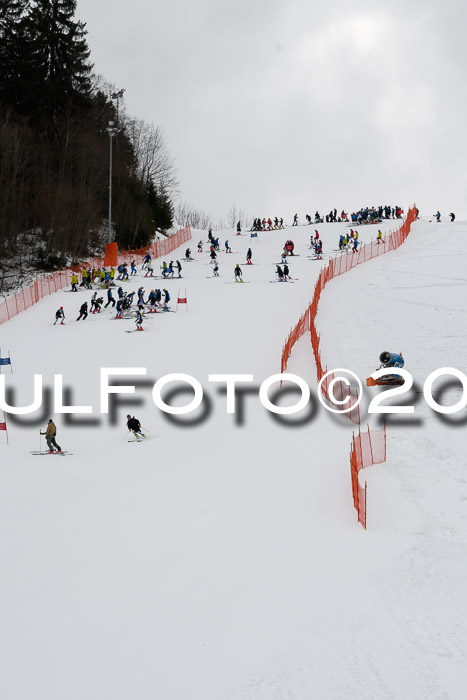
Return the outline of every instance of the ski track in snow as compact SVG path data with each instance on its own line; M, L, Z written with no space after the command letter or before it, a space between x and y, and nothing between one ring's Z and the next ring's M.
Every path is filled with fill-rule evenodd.
M184 265L179 287L188 294L188 311L147 317L144 333L124 333L135 328L132 318L113 323L110 309L75 324L78 307L87 296L57 293L1 327L1 349L11 351L15 374L7 377L23 405L31 401L33 372L44 373L46 386L54 373L64 373L64 385L73 387L73 403L98 405L98 368L147 366L151 381L170 372L185 372L200 379L214 406L208 420L188 429L175 426L152 406L148 389L138 391L146 403L120 407L115 425L71 427L57 415L59 445L73 453L67 460L35 460L28 451L39 448L38 427L43 428L52 409L45 408L35 425L22 428L9 421L10 447L0 447L0 551L3 563L0 603L0 693L7 699L81 700L85 698L191 700L461 700L465 695L467 651L465 573L467 478L465 474L465 428L436 419L418 394L415 417L388 420L388 462L364 470L368 486L368 532L358 526L352 502L348 455L353 424L320 410L314 422L293 428L280 426L261 407L256 396L245 395L243 428L225 413L225 394L206 382L208 373L254 373L255 385L279 370L282 344L311 299L320 266L306 259L310 230L296 227L234 241L240 253L219 257L219 275L227 282L251 245L255 266L242 268L249 284L211 286L204 269L205 255L194 252L195 262ZM329 367L348 367L364 379L376 368L381 350L402 352L419 388L430 371L445 365L465 370L467 343L458 288L467 283L462 261L467 225L416 223L404 246L331 281L322 295L317 320L323 356ZM293 259L296 284L270 287L274 268L286 239L292 237L301 256ZM315 368L308 334L295 346L287 371L303 376L315 390ZM126 412L137 415L154 440L128 445L125 424ZM319 225L325 254L332 250L344 225ZM66 327L52 327L54 312L63 303L68 318ZM130 288L164 286L140 274ZM376 235L377 227L360 227L362 243ZM457 401L461 391L453 388L444 400ZM207 232L193 231L192 249ZM173 309L178 285L170 285ZM443 256L437 255L440 234L443 240Z

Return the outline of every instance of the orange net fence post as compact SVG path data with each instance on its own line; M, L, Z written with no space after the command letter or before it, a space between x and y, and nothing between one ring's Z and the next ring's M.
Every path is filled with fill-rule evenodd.
M104 264L107 268L109 266L112 267L116 267L118 264L118 244L115 242L105 245L105 253Z
M366 467L386 461L386 425L382 429L371 431L368 425L367 433L361 433L360 428L357 436L352 435L352 442L350 456L351 482L354 505L357 511L358 520L366 530L367 522L367 486L366 481L364 487L360 484L359 477L360 471Z

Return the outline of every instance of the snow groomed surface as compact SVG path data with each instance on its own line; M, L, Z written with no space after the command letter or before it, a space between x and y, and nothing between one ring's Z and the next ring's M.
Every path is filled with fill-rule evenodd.
M419 399L411 421L388 420L388 462L366 469L370 529L364 532L355 519L350 491L348 455L353 424L323 411L316 400L303 415L277 421L258 402L258 384L277 371L277 358L285 336L309 301L321 264L306 258L312 226L296 228L261 234L257 241L227 233L234 255L220 253L220 279L213 278L206 252L183 264L182 281L137 278L128 288L186 288L190 310L148 317L144 333L124 333L134 327L133 320L116 321L109 309L76 324L75 312L92 293L54 294L0 327L2 354L10 349L15 374L6 377L20 405L32 401L32 373L43 373L46 386L61 372L73 403L99 405L99 367L148 367L130 404L118 406L114 416L56 416L61 446L74 454L62 460L32 457L51 409L18 422L8 419L10 445L0 447L1 650L0 692L5 698L151 698L215 700L341 698L457 700L463 697L466 679L465 560L465 441L462 428L437 419ZM406 365L420 383L433 368L447 364L466 371L461 292L464 286L465 225L417 223L403 247L334 280L320 300L317 322L322 334L319 348L330 367L349 367L363 379L375 368L381 350L405 351ZM199 379L210 402L201 419L183 428L151 405L152 383L170 372L185 372ZM205 379L213 373L253 374L252 392L247 384L235 416L226 413L226 394ZM296 344L287 369L305 378L316 392L316 374L311 344L305 336ZM294 284L270 284L284 241L293 238L298 256L290 262ZM128 444L124 417L131 411L151 432L151 440ZM338 246L339 224L319 225L326 255ZM252 244L254 266L242 268L247 285L233 283L233 269ZM64 327L52 325L55 309L64 304L69 320ZM376 236L377 226L358 229L363 242ZM285 386L277 401L296 402ZM193 232L193 242L206 237L206 232Z

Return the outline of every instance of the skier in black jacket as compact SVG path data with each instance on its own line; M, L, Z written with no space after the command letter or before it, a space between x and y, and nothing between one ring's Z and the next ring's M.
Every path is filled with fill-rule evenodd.
M77 319L78 322L81 319L85 320L87 318L88 314L88 305L86 301L80 306L79 316Z
M128 430L134 434L137 438L141 436L144 437L146 436L142 432L142 428L140 422L134 417L128 414L127 417L127 426Z

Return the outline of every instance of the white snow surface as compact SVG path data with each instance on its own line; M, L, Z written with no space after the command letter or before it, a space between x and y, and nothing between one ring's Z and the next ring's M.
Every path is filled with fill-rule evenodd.
M31 403L33 373L42 373L47 387L58 372L73 391L73 404L93 404L98 426L70 425L50 408L9 426L10 446L0 432L0 548L1 556L0 697L6 700L160 699L167 700L461 700L467 683L466 586L466 411L442 421L416 393L416 415L388 420L388 462L363 471L368 484L368 531L358 525L351 495L349 453L353 424L320 408L310 422L308 409L281 425L259 404L258 385L279 370L282 344L311 299L320 263L307 258L313 225L260 234L259 241L227 233L234 254L219 253L221 278L213 279L208 253L197 254L196 244L207 232L194 231L190 246L196 261L183 264L183 280L134 279L125 289L167 287L175 304L178 289L187 290L188 311L147 316L144 333L124 333L135 328L132 320L116 321L110 309L76 324L78 307L92 292L57 293L0 327L1 352L11 351L14 373L5 382L16 389L18 405ZM323 358L329 367L349 367L364 380L377 366L380 351L402 352L419 388L431 370L450 365L467 373L464 294L467 225L417 222L403 247L331 281L322 295L318 316ZM209 416L189 428L172 422L151 403L153 381L171 372L189 373L200 381L213 406ZM149 388L139 389L134 397L121 397L115 424L98 414L100 367L147 367ZM225 414L226 398L206 377L215 373L253 373L255 390L244 397L242 417ZM315 366L308 333L295 347L287 369L307 379L316 398ZM52 415L57 422L59 444L74 454L63 457L30 455L39 445L39 433ZM299 255L290 261L294 284L270 284L286 238L292 237ZM127 442L126 413L136 414L152 438L139 444ZM331 254L345 225L318 225L326 254ZM242 268L246 285L232 282L235 263L242 263L251 244L255 266ZM362 242L376 236L378 225L358 228ZM63 304L67 325L53 327L54 312ZM454 403L462 393L455 386L444 399ZM186 244L172 258L182 258ZM297 398L285 395L284 404Z

